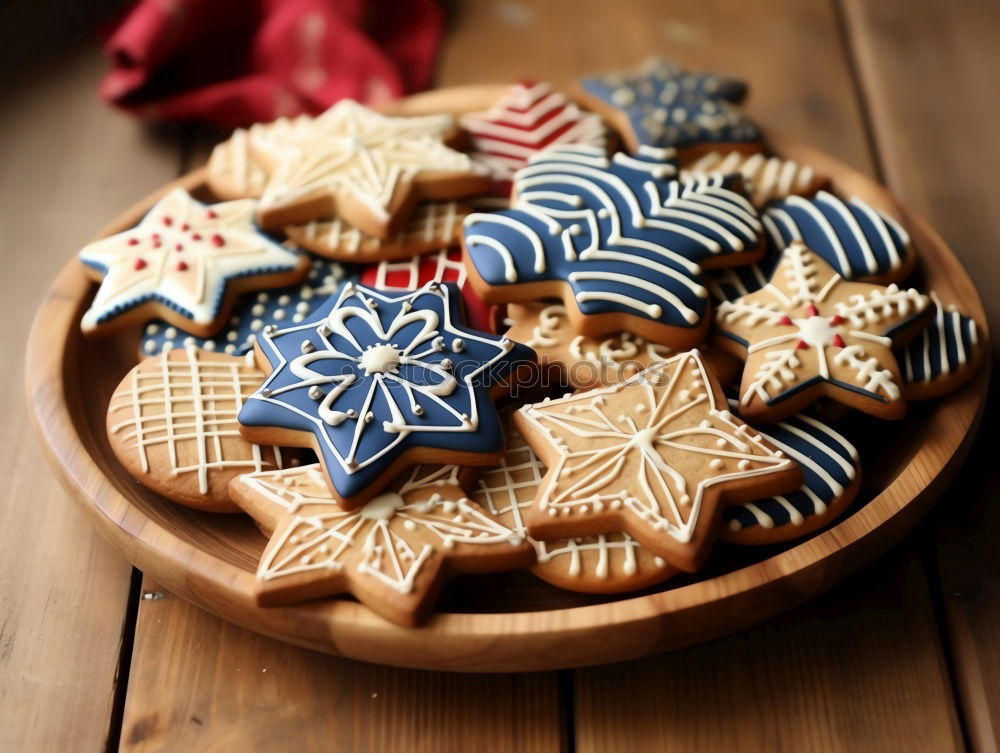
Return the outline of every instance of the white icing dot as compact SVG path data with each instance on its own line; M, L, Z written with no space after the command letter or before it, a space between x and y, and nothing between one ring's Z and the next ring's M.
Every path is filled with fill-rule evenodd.
M298 302L295 307L295 311L299 313L304 314L309 313L310 307L307 303L303 302Z
M259 319L255 319L251 322L250 327L251 331L256 332L262 329L263 325L263 321Z
M238 333L235 331L231 331L227 333L226 338L229 342L236 342L238 338Z
M226 353L231 355L236 353L236 346L231 344L227 345L226 345L224 350L225 352Z
M285 318L286 314L283 309L276 309L272 315L275 321L281 321Z
M252 307L251 312L253 315L258 317L263 315L266 311L266 307L262 304L257 303Z
M150 323L146 329L146 334L151 336L157 334L159 331L159 326L155 323Z
M154 353L156 349L156 345L155 341L151 340L147 340L144 344L143 348L146 353L150 354Z
M214 351L216 347L215 341L209 340L205 340L202 346L204 350L210 351Z
M277 300L278 304L282 306L287 306L290 302L290 296L286 294L282 294Z
M196 341L193 336L189 336L184 339L183 344L187 347L196 345Z
M268 302L269 298L267 292L262 292L257 295L256 300L260 303Z
M177 336L177 329L173 327L170 327L165 330L164 335L167 339L174 340Z

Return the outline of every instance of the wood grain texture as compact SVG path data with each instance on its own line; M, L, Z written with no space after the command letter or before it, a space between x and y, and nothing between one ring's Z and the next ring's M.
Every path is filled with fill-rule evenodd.
M696 753L738 749L745 753L781 751L811 752L956 751L964 749L924 575L912 550L904 549L855 577L812 604L751 631L680 652L576 673L576 739L580 753L646 750L682 751Z
M0 516L0 750L100 750L108 734L131 568L125 560L101 539L51 474L30 426L21 380L26 333L39 299L72 252L97 230L108 205L129 201L175 175L179 165L177 148L151 141L136 124L98 105L93 92L105 65L94 47L58 60L36 77L9 86L0 120L0 139L6 146L0 154L0 225L4 230L4 273L0 278L6 325L0 332L0 350L8 367L2 384L8 397L0 438L0 474L5 480Z
M142 592L157 597L140 599L134 656L122 736L122 749L134 753L165 750L271 751L294 750L361 753L365 751L552 753L562 748L555 674L493 675L461 675L396 669L316 654L245 631L192 606L146 580Z
M860 82L868 103L888 183L930 219L950 243L987 295L986 306L991 324L1000 324L1000 307L994 294L1000 285L1000 270L995 262L995 243L1000 234L1000 217L996 212L1000 191L988 177L1000 169L1000 145L995 136L995 124L1000 118L1000 104L995 96L983 94L995 90L995 73L1000 63L995 31L1000 27L1000 5L982 0L969 0L944 6L928 2L905 4L846 1L845 18L859 62ZM982 433L962 475L939 506L949 505L949 514L938 513L941 527L930 554L936 568L953 669L969 741L977 751L996 751L1000 734L1000 551L995 544L1000 527L1000 474L993 449L1000 440L1000 409L994 400L985 418Z

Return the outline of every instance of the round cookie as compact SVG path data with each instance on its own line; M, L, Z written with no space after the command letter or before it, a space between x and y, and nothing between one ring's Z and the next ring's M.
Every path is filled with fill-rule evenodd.
M200 350L190 345L140 362L127 374L112 395L107 414L107 432L112 451L132 476L145 486L179 504L210 512L239 512L228 496L228 482L242 472L279 468L298 457L298 452L250 443L240 435L236 417L245 399L265 379L250 355L236 357Z
M507 422L507 443L504 457L498 465L483 471L475 485L470 485L470 498L495 516L503 524L526 537L535 547L537 563L531 570L538 577L554 585L568 590L593 593L618 593L636 590L662 582L677 572L627 533L617 532L551 541L539 541L527 535L524 514L534 501L545 472L545 467L525 441L516 427Z
M445 142L457 132L451 115L433 115L417 117L386 117L352 100L342 100L310 122L304 133L280 134L265 131L250 135L250 147L270 174L258 208L258 219L265 228L278 228L325 218L339 218L368 234L386 240L403 228L417 201L454 199L486 192L491 182L485 170L472 162L469 156L447 147Z
M528 567L535 555L522 536L506 527L467 498L455 478L456 466L417 467L358 510L347 510L331 496L321 467L316 464L295 469L247 474L233 479L230 492L243 510L252 516L269 539L258 566L256 600L262 606L279 606L348 592L385 619L406 626L416 626L425 618L445 578L452 573L479 573Z
M581 146L554 146L537 155L516 175L516 201L513 209L488 214L476 213L466 217L463 241L472 288L487 302L506 303L561 298L578 333L597 338L623 329L670 347L687 348L699 344L708 332L710 306L702 275L703 269L756 261L763 251L761 227L756 211L740 192L741 176L715 176L692 182L675 181L676 167L667 151L644 148L634 157L619 153L610 158L597 148Z
M361 263L376 263L383 260L402 259L458 244L462 219L472 211L454 202L425 202L417 205L401 231L391 238L383 239L368 234L340 219L316 220L304 224L287 226L284 231L292 242L319 255L344 262Z
M937 398L962 386L977 372L982 362L985 348L975 320L959 312L953 305L945 306L931 293L934 311L929 325L905 346L894 353L900 365L904 382L903 391L907 400L925 400Z
M723 507L794 490L804 481L798 465L730 412L722 389L696 352L688 350L617 385L582 392L524 407L515 414L516 426L549 469L525 518L529 535L544 540L625 531L677 569L697 573L707 557L720 526Z
M532 350L509 339L464 328L458 289L446 283L431 283L414 292L388 293L348 282L301 323L282 329L264 328L254 347L258 365L268 373L266 381L249 397L239 415L240 431L252 441L313 448L320 458L333 495L345 508L354 509L378 494L395 475L413 464L447 462L468 465L489 465L498 461L503 451L502 434L493 400L506 395L514 382L514 371L535 361Z
M767 545L795 539L817 530L841 515L853 500L860 485L860 470L857 450L844 436L819 420L801 414L759 429L761 434L801 466L805 481L799 489L785 494L772 496L726 508L723 512L723 527L719 536L734 543L746 545ZM735 411L738 406L731 400L731 406Z
M810 196L829 185L829 178L818 174L809 166L774 156L768 157L761 153L748 154L741 151L731 151L727 153L712 151L682 165L681 178L695 178L713 174L742 174L750 191L751 199L755 206L762 207L769 201L784 198L791 195Z
M156 203L135 227L86 245L78 256L90 276L101 283L89 308L81 317L81 328L86 335L104 334L159 317L198 336L208 337L222 327L239 293L291 284L305 277L310 266L307 256L289 251L259 231L253 220L255 204L251 199L204 206L183 189L177 187Z
M340 283L347 275L347 270L338 263L320 259L313 259L308 274L302 282L282 288L246 294L240 297L234 306L226 326L210 338L199 338L160 319L146 324L140 343L140 358L156 354L175 347L194 345L202 349L234 355L240 355L252 349L258 333L268 325L280 326L303 321L314 308L336 292Z
M892 348L903 345L927 324L929 299L914 290L845 281L823 259L798 241L788 247L766 286L759 291L718 305L715 343L746 360L740 390L740 413L750 421L775 422L799 412L821 396L881 418L898 419L905 415L906 405L899 368Z

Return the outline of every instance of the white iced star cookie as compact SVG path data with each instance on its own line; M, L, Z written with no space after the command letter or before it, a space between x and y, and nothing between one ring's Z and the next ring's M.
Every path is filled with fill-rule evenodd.
M383 239L390 238L402 228L418 199L453 199L485 192L491 183L486 170L474 164L469 156L447 147L445 142L457 132L452 116L386 117L352 100L343 100L315 119L305 133L264 131L251 135L251 149L268 171L268 180L260 201L259 218L263 226L278 228L319 219L340 218L365 233Z
M154 205L136 227L86 245L78 254L89 275L101 283L90 307L82 316L81 327L86 334L104 333L158 317L199 337L209 337L223 325L239 292L288 285L303 279L310 267L306 255L292 253L259 231L254 222L255 201L246 200L207 205L194 200L186 191L178 187Z
M746 360L740 392L740 412L749 420L772 422L791 416L822 396L884 419L901 419L906 408L900 371L892 348L903 346L927 324L930 299L914 290L844 280L829 264L799 241L788 246L768 282L761 290L718 305L716 343Z
M257 569L257 600L262 606L281 605L348 592L375 612L393 622L413 627L425 616L448 573L489 572L530 566L535 552L522 536L501 523L466 497L456 480L457 466L418 466L394 483L390 489L356 510L346 510L331 496L319 464L281 471L252 473L233 480L229 486L233 497L270 537Z
M730 412L723 391L696 351L687 351L654 366L619 384L525 407L515 414L515 422L528 443L549 469L525 518L529 535L541 541L622 531L637 539L669 565L693 573L701 567L719 530L722 506L795 490L804 480L797 464Z

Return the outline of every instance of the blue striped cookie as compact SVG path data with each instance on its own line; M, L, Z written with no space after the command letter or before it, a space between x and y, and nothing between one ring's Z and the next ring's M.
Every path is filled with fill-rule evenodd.
M140 343L140 357L152 356L175 347L193 345L206 350L240 356L252 349L257 333L269 324L277 325L301 322L320 303L337 291L340 282L347 277L347 268L333 261L314 258L307 278L299 284L242 296L235 305L227 326L210 338L197 337L162 320L155 320L146 325Z
M709 299L702 272L704 268L756 260L761 252L762 227L755 209L741 193L741 176L709 176L690 181L676 180L677 170L671 151L643 147L635 157L619 153L610 158L597 148L580 145L550 148L532 157L515 178L516 203L507 211L471 214L464 221L464 246L473 289L487 302L502 303L561 296L576 331L594 337L625 329L653 341L677 348L691 348L703 340L709 324Z
M755 545L772 544L800 537L819 528L840 515L853 499L859 485L860 471L857 450L847 439L826 424L800 413L776 424L768 425L765 430L755 427L764 437L801 465L805 480L804 485L794 492L726 508L723 513L723 526L720 536L736 544Z
M904 380L904 394L908 400L923 400L936 398L961 386L976 372L982 359L983 345L976 323L972 318L958 312L954 306L944 307L936 297L931 294L935 307L934 315L926 329L906 346L896 350L895 354Z
M782 252L793 240L801 240L826 261L844 278L884 284L903 281L912 271L916 259L907 231L894 219L857 198L845 202L829 192L819 191L814 198L791 196L767 206L762 215L767 239L767 250L763 259L757 264L720 270L710 274L709 287L715 301L730 301L760 289L766 284Z

